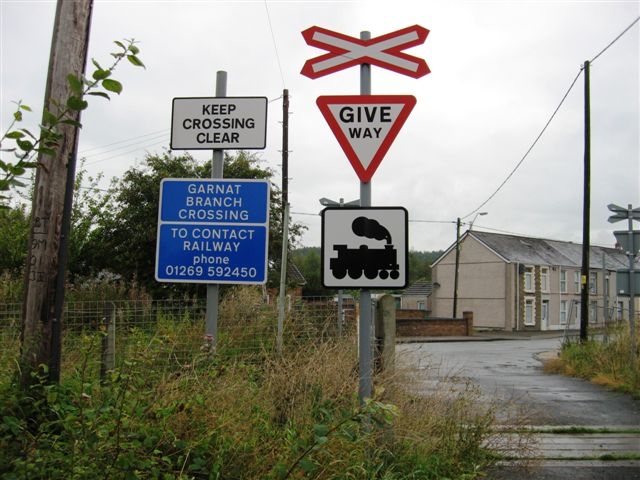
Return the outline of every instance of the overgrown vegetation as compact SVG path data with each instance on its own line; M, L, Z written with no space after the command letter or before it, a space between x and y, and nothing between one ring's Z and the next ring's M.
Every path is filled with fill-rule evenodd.
M565 343L557 359L550 360L545 363L546 372L558 373L587 379L594 383L622 392L630 393L636 398L640 398L640 352L636 352L634 361L632 361L631 340L628 325L623 325L611 329L603 334L595 336L585 342L573 341Z
M407 392L405 372L377 377L374 399L360 406L356 395L358 382L354 334L339 338L318 333L327 331L324 320L305 316L286 319L284 349L280 356L274 351L275 310L264 306L259 288L232 288L221 301L218 345L214 353L202 339L203 319L186 312L179 317L157 312L154 328L128 326L118 339L116 367L100 379L99 352L104 333L95 327L65 332L61 385L35 384L28 393L21 392L7 375L0 380L0 477L8 479L104 478L215 479L274 479L297 478L330 479L475 479L495 458L487 446L495 444L493 409L479 401L474 388L438 388L426 395ZM4 371L15 368L9 354L2 357ZM3 345L3 351L15 351L15 345Z

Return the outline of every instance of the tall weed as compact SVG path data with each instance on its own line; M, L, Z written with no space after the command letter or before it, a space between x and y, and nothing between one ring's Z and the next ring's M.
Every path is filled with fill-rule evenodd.
M637 347L634 355L632 355L631 339L628 325L613 328L604 334L589 339L585 342L574 341L566 343L560 353L559 361L555 362L555 370L565 374L580 377L619 391L630 393L640 399L640 352Z

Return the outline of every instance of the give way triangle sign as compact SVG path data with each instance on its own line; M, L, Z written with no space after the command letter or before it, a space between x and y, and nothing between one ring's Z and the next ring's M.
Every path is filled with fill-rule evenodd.
M316 102L347 157L361 181L365 183L369 182L409 115L416 103L415 97L408 95L355 95L353 96L319 96Z

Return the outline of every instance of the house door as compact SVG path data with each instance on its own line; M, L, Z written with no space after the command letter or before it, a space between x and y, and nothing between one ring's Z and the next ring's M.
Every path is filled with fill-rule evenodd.
M549 318L549 300L542 300L541 319L541 330L548 330Z

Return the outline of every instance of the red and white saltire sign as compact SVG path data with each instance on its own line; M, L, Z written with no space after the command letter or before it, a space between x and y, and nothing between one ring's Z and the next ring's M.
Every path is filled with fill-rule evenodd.
M409 115L416 103L415 97L408 95L353 95L351 96L324 96L318 97L316 102L326 120L347 157L361 181L365 183L369 182Z
M303 75L313 79L353 66L366 63L380 67L415 78L419 78L429 73L430 70L425 60L402 52L402 50L425 43L429 30L418 25L416 25L367 40L360 39L315 26L309 28L301 33L308 45L324 49L330 52L306 61L301 71Z

